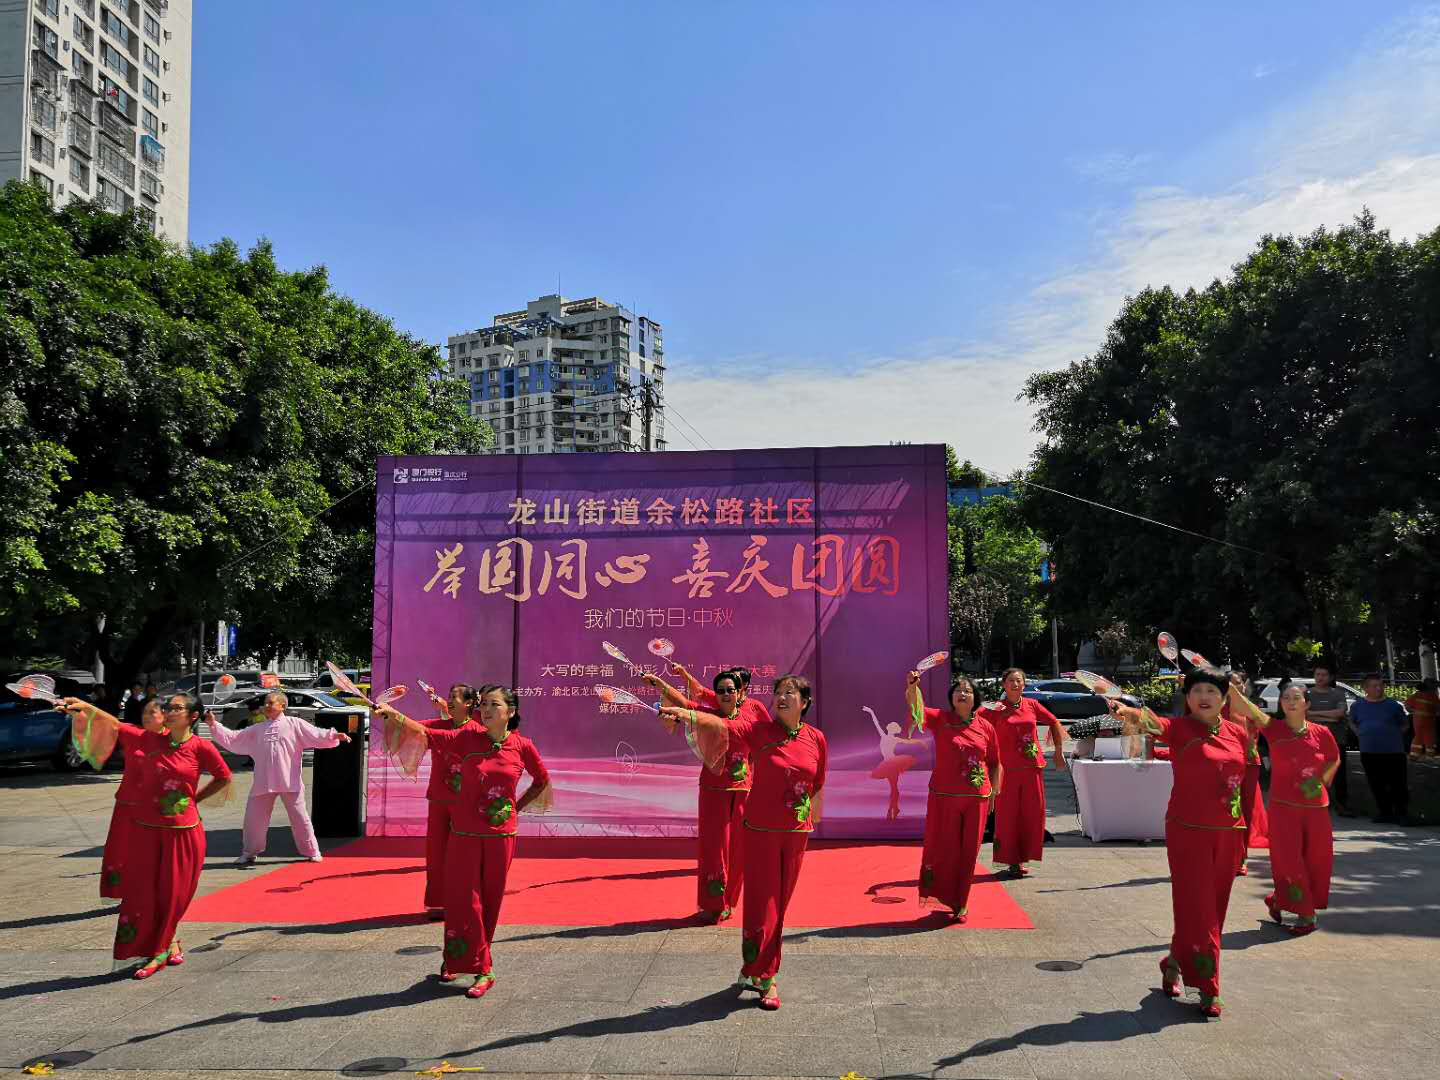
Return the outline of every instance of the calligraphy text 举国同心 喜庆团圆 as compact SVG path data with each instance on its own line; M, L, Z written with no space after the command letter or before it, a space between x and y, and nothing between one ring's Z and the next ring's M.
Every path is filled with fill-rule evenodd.
M847 559L845 537L829 533L793 546L788 586L778 583L765 574L772 564L763 557L769 538L752 534L743 553L743 563L736 572L711 569L711 548L704 536L693 540L690 567L670 578L671 583L688 587L687 598L709 598L725 578L724 594L743 594L756 585L773 600L807 589L833 597L855 592L895 596L899 590L900 543L894 536L875 536L853 544ZM590 541L575 537L558 543L559 552L545 548L537 555L533 542L517 536L483 548L476 571L476 589L483 594L500 594L517 603L548 595L552 585L571 599L586 600L592 582L602 588L639 583L646 577L651 553L619 555L592 573L588 569ZM427 594L440 585L437 595L458 598L469 565L459 562L466 548L462 542L435 552L436 570L422 588ZM533 581L537 562L540 567L539 582Z

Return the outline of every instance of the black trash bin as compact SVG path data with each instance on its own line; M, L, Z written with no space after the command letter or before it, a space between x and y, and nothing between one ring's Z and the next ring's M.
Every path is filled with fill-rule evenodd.
M351 740L336 747L314 751L312 778L312 820L317 838L345 838L362 836L364 827L365 738L363 714L336 710L317 710L313 722L317 727L345 732Z

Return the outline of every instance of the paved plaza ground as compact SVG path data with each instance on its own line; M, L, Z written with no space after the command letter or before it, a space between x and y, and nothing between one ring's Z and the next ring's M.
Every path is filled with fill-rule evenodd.
M1320 934L1292 940L1267 922L1261 898L1270 886L1266 859L1252 860L1252 877L1237 881L1224 937L1224 1020L1205 1023L1193 1004L1171 1002L1156 989L1171 924L1164 845L1092 844L1080 835L1066 778L1049 776L1053 844L1034 877L1006 885L1037 927L1030 931L910 928L787 931L779 1013L765 1014L731 988L739 967L738 930L694 927L682 919L624 929L501 925L495 948L497 987L478 1002L427 977L439 966L435 924L293 926L185 924L188 963L141 983L108 975L115 911L96 899L99 860L118 774L63 776L13 768L0 777L0 1069L43 1058L67 1071L116 1070L154 1077L308 1074L409 1076L442 1062L484 1068L483 1076L552 1076L1057 1077L1404 1080L1440 1074L1440 831L1338 821L1335 890ZM209 853L202 894L256 873L233 869L249 772L240 772L240 799L207 814ZM295 856L279 812L262 870ZM1036 965L1055 960L1079 962L1079 970L1049 973Z

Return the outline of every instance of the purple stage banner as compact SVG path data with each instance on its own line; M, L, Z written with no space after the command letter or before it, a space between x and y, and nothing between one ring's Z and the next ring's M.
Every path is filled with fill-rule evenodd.
M698 765L681 734L668 735L651 711L601 702L594 685L612 683L654 704L659 698L639 677L652 671L679 685L663 655L664 645L706 685L723 668L743 664L754 672L751 694L770 706L772 680L789 671L805 675L815 690L809 720L825 732L831 750L821 835L838 838L921 837L933 751L928 736L906 740L905 673L922 657L949 644L945 452L941 445L739 451L380 458L378 479L372 685L411 687L399 706L417 719L434 715L416 684L423 679L443 693L455 682L505 684L517 689L523 732L535 741L551 772L557 798L551 815L521 818L522 833L681 836L694 834ZM396 772L375 740L368 759L367 832L371 835L423 835L428 754L418 782ZM926 701L943 702L950 669L944 664L925 675ZM631 663L610 657L601 642L617 645Z

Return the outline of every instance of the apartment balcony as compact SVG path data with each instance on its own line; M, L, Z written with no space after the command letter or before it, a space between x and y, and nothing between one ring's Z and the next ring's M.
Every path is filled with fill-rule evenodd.
M151 173L141 170L139 180L140 193L144 197L156 202L163 193L163 184Z
M140 154L146 167L157 173L163 174L165 166L165 147L151 135L145 134L140 137Z
M88 122L72 113L69 122L69 148L71 153L77 153L87 158L94 157L94 128Z
M32 91L30 114L32 123L36 126L52 135L57 131L57 124L58 110L55 101Z
M137 143L135 130L123 122L113 106L100 109L100 127L102 134L112 141L128 155L134 157Z
M61 73L64 69L58 60L42 49L36 47L32 52L31 83L32 89L55 98L59 97Z
M169 7L168 0L145 0L145 6L154 11L160 18L164 18L168 15Z
M104 174L109 176L124 187L129 188L134 186L136 174L135 164L113 147L103 142L101 142L96 160L97 168Z

